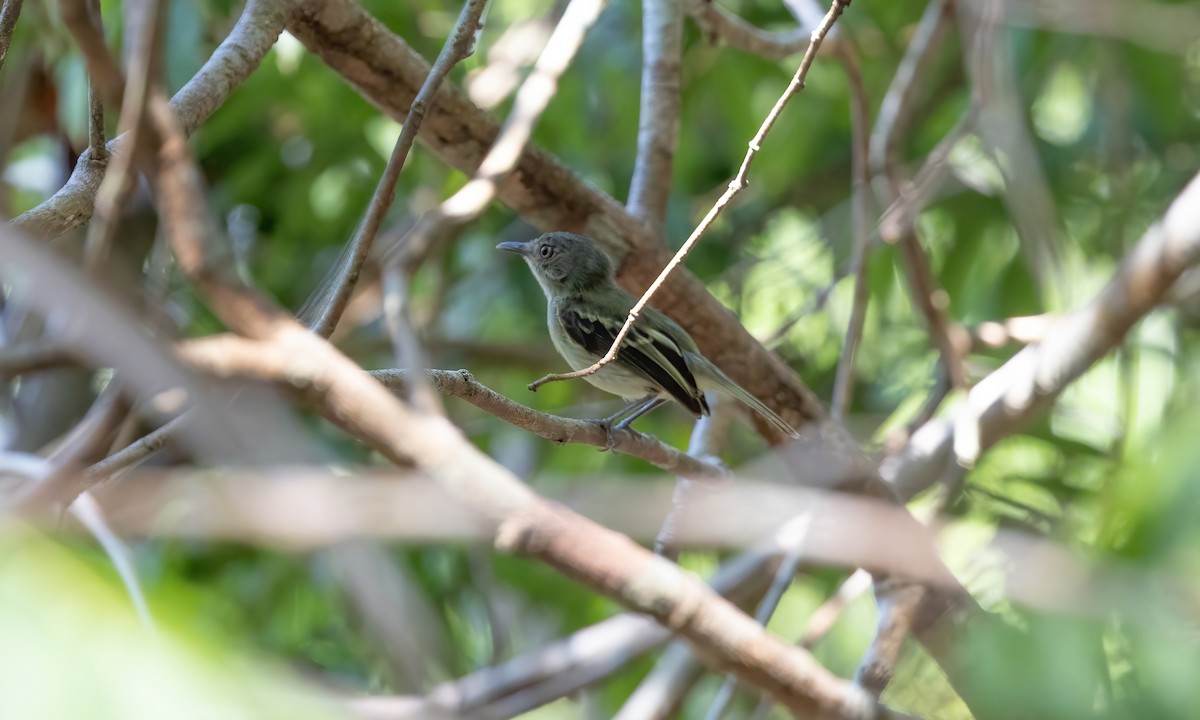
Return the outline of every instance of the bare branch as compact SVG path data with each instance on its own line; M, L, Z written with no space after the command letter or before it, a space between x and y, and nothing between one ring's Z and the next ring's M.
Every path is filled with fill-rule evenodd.
M881 103L877 119L870 138L870 164L873 172L882 174L894 169L898 163L901 139L906 136L915 108L919 81L928 70L943 39L954 13L954 3L949 0L930 0L925 10Z
M597 422L589 420L578 420L551 415L519 404L476 381L468 371L425 370L426 374L439 392L461 398L502 420L556 443L582 443L601 448L608 448L608 434ZM665 471L699 479L726 479L730 472L716 459L706 454L683 453L651 436L626 428L612 433L612 450L643 459ZM404 372L392 370L371 371L372 376L392 390L404 385Z
M805 26L783 32L774 32L760 29L721 7L713 0L685 0L687 12L705 35L712 40L722 40L737 49L774 60L781 60L807 50L812 34Z
M929 423L916 432L905 448L882 464L881 472L903 497L910 497L939 481L953 466L953 458L970 461L991 445L1011 433L1048 407L1064 388L1120 342L1133 325L1165 298L1173 283L1186 270L1200 262L1200 175L1184 188L1160 220L1147 230L1110 282L1091 302L1054 323L1040 342L1028 346L977 385L968 394L963 413L972 418L970 426L942 420Z
M118 134L121 138L121 152L116 153L97 191L95 202L95 214L88 228L84 249L84 265L93 271L103 262L113 241L119 221L119 215L133 190L136 179L134 168L137 154L144 152L142 132L153 64L156 56L159 33L162 27L161 0L142 0L127 6L128 23L126 30L134 39L129 45L129 75L121 105Z
M599 361L584 369L556 375L548 375L530 384L528 389L535 390L544 383L589 376L614 360L621 344L641 312L674 269L680 265L710 225L735 196L747 185L747 176L751 164L767 134L771 129L790 98L802 89L809 69L824 38L847 4L846 0L833 0L829 11L818 28L813 31L811 43L790 83L773 107L748 145L748 149L737 173L726 189L696 228L635 304L609 350Z
M606 448L608 435L603 427L593 420L579 420L551 415L517 403L480 383L467 370L451 371L433 369L420 371L438 392L463 399L497 418L556 443L578 443ZM182 356L197 368L222 377L252 377L264 381L289 383L303 390L306 386L293 378L292 360L271 346L242 340L231 336L214 336L182 343L178 348ZM716 460L684 454L655 438L627 428L612 434L613 450L642 459L668 472L683 474L700 479L729 477L729 471ZM413 373L406 370L375 370L369 374L392 392L404 390Z
M711 462L720 466L720 451L727 441L734 413L728 399L719 394L713 394L710 400L710 414L697 420L689 442L688 455L704 462ZM672 560L677 560L679 548L675 538L677 524L692 494L701 489L693 481L697 476L686 472L677 477L671 508L655 540L654 547L656 553Z
M658 229L663 228L672 182L673 159L677 142L680 108L683 16L682 3L686 0L643 0L643 60L637 152L627 205L630 212Z
M518 89L512 109L470 181L433 211L424 215L406 237L398 251L408 256L420 256L452 230L477 218L497 195L501 184L511 175L524 154L534 127L557 91L559 79L573 60L589 28L594 24L605 4L605 0L571 0L529 75Z
M70 352L56 342L42 340L0 349L0 379L15 377L29 373L72 365L76 362Z
M99 8L93 5L93 0L59 0L60 14L63 22L78 44L86 62L91 85L103 100L115 104L124 92L124 79L119 66L107 46L101 26L98 12Z
M290 3L279 0L248 0L241 16L230 34L199 71L172 99L172 105L185 131L190 133L203 124L258 65L275 42L284 25ZM13 227L35 237L50 239L87 222L91 218L106 164L86 152L79 159L67 184L46 201L10 221ZM121 152L124 141L119 137L108 143L109 153Z
M882 102L879 117L871 136L870 155L872 170L883 175L887 189L879 192L884 205L891 205L903 192L897 164L901 142L914 112L920 81L930 65L949 25L953 4L948 0L930 0L915 34ZM942 365L953 387L963 389L968 386L963 360L968 348L966 333L946 316L946 294L937 286L915 228L916 212L910 211L908 216L913 220L899 230L899 240L904 267L914 302L925 319L931 343L939 351Z
M187 414L182 414L119 451L94 464L87 471L87 483L92 484L98 483L136 465L161 449L175 436L187 420Z
M397 181L429 107L442 83L455 65L473 53L477 35L482 29L481 18L488 0L466 0L456 23L410 107L397 140L363 218L349 246L347 256L341 261L337 276L327 297L323 299L310 328L321 337L330 337L349 301L376 235L393 200Z
M598 191L545 151L532 146L524 151L512 172L497 184L497 198L543 230L569 230L584 233L625 261L618 266L617 279L626 289L639 295L668 260L660 239L612 198ZM414 95L428 73L429 66L396 35L351 0L301 1L288 29L368 99L394 117L403 118ZM826 414L819 401L787 366L757 343L686 268L680 268L658 294L655 305L687 328L705 355L797 429ZM494 120L453 87L443 87L423 126L422 140L448 164L467 174L474 174L499 132ZM757 425L768 439L781 440L767 425Z
M180 267L206 296L216 315L237 332L266 343L289 358L292 381L307 384L329 418L402 467L417 467L433 476L441 489L483 518L498 550L530 556L631 608L648 614L697 645L720 666L771 693L790 709L849 718L886 717L890 714L856 688L828 672L808 654L761 632L760 626L698 580L617 533L541 499L524 483L465 441L457 429L439 415L417 411L399 401L324 340L306 331L285 312L239 279L211 247L214 238L197 169L188 154L184 134L162 96L152 95L148 111L161 140L156 181L167 230Z
M23 0L4 0L3 6L0 10L0 69L2 69L7 56L12 37L23 5Z

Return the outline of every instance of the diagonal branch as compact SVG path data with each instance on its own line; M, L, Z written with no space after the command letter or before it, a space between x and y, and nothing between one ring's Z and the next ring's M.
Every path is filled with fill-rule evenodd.
M532 71L519 88L511 111L474 172L471 180L433 211L425 214L407 235L398 251L411 260L421 256L453 230L477 218L496 196L502 184L513 172L524 155L535 125L557 92L559 80L577 54L587 32L597 20L607 0L571 0L534 65Z
M157 160L156 183L170 243L182 269L202 293L217 316L238 333L271 345L290 359L290 377L311 387L327 416L401 467L415 467L430 475L443 490L485 519L498 550L530 556L632 609L646 613L698 646L715 664L770 692L791 710L848 718L889 717L890 713L852 685L828 672L807 653L763 632L754 621L694 577L615 532L541 499L524 483L465 441L460 432L441 415L420 411L401 402L327 342L303 329L288 313L242 281L211 244L217 236L208 213L198 171L187 150L185 136L164 98L156 94L151 99L150 116L163 141Z
M616 280L633 293L641 294L668 259L660 238L609 196L597 190L544 150L530 145L520 157L514 170L497 184L497 198L543 230L568 230L585 233L623 261L619 266ZM428 73L428 66L418 54L352 0L301 1L288 30L368 99L394 117L403 118L417 89ZM819 401L780 360L761 346L685 267L675 272L656 297L656 306L689 330L705 355L797 429L826 415ZM425 122L421 139L450 166L473 175L500 131L492 117L476 107L456 88L444 87ZM757 426L770 439L783 439L767 425Z
M710 225L739 192L746 187L749 169L763 142L789 100L804 87L805 79L823 39L848 4L848 0L833 0L830 9L817 29L813 31L811 42L790 83L770 111L749 143L747 151L735 176L729 183L727 188L688 238L633 307L608 352L599 360L587 368L567 373L546 376L530 384L529 389L534 391L544 383L590 376L614 360L621 344L631 329L638 316L675 268L681 264Z
M310 327L321 337L331 337L351 297L374 240L393 201L396 184L429 107L442 83L454 66L473 53L477 37L483 26L481 18L488 0L467 0L454 27L410 107L395 145L361 222L348 248L348 254L338 265L338 272L326 297L322 298Z

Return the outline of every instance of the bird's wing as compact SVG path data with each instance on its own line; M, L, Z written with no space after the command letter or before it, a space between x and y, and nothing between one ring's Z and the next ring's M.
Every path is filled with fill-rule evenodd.
M702 392L698 389L696 381L678 344L667 335L652 329L644 330L635 323L622 343L618 353L618 359L635 369L670 395L697 416L707 415L709 410ZM599 359L608 352L620 328L594 314L575 308L563 308L557 313L562 326L570 338Z

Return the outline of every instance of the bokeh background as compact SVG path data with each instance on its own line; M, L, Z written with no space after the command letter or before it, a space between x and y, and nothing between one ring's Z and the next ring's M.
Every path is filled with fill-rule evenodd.
M0 714L11 718L304 717L339 712L304 698L314 689L408 695L528 651L615 614L619 609L547 568L470 544L359 543L311 552L205 540L133 540L133 558L159 632L143 633L108 556L84 534L50 535L11 529L0 542ZM1200 524L1199 301L1184 291L1179 302L1154 312L1036 423L991 449L942 512L959 523L940 539L948 561L983 605L1027 632L1027 645L985 653L979 668L1000 708L1013 693L1037 696L1040 717L1069 717L1054 702L1104 678L1096 707L1119 718L1195 718L1200 711ZM1141 234L1200 166L1200 40L1200 14L1188 3L1107 1L1138 22L1111 23L1112 34L1026 20L1002 23L995 39L1008 61L1016 120L1033 149L1052 213L1037 239L1019 234L1008 199L1030 170L971 131L952 149L948 179L919 218L919 233L951 318L976 337L966 362L971 381L987 376L1031 338L986 343L988 323L1067 312L1096 294ZM286 32L258 70L194 136L191 145L207 179L210 205L234 245L240 270L290 308L299 309L322 280L361 217L399 129ZM752 168L751 184L704 238L686 264L753 334L781 356L827 404L852 304L850 88L841 64L821 56ZM522 264L492 249L498 240L531 238L538 231L498 203L434 251L410 281L411 316L432 367L470 370L479 380L521 403L562 415L597 418L618 409L616 401L577 381L527 392L527 382L564 367L546 337L542 294ZM87 140L86 70L52 3L28 1L0 80L0 213L12 217L44 200L64 181ZM773 62L711 42L688 21L684 37L682 117L666 236L677 247L735 173L746 143L786 84L799 57ZM641 62L639 3L613 0L592 29L533 138L605 193L624 199L634 164ZM876 243L868 261L870 299L848 427L868 447L880 447L917 412L938 382L938 358L910 296L896 247ZM1086 562L1138 570L1139 586L1109 588L1136 597L1179 584L1187 601L1170 615L1133 601L1102 612L1048 613L1009 602L992 572L1005 561L979 552L997 529L1013 529L1062 543ZM547 495L568 501L591 483L663 479L643 461L582 446L555 446L448 397L445 410L473 441ZM450 76L500 117L563 4L494 0L477 52ZM857 47L874 116L923 10L919 3L855 0L838 25ZM901 159L904 168L917 167L969 106L972 88L959 35L952 30L927 73ZM236 2L173 0L165 40L165 71L172 90L192 76L237 19ZM8 382L4 449L37 451L85 408L104 375L70 369L54 376L69 400L22 416L19 379ZM405 167L383 235L392 238L468 180L418 144ZM884 700L927 718L969 717L937 669L914 644ZM334 341L367 369L391 366L392 350L381 319L379 274L369 271ZM367 8L429 59L435 56L461 8L447 2L366 2ZM600 685L527 714L531 718L611 717L654 663L653 655L631 661ZM851 675L874 630L875 603L868 592L852 602L814 654L840 676ZM817 569L796 578L769 627L785 638L799 638L810 614L847 576L845 569ZM138 275L156 230L149 196L137 194L120 240L130 276L112 278L134 297L144 292ZM177 337L201 336L222 328L182 278L172 274L163 311ZM724 5L764 29L794 28L792 16L775 0L740 0ZM383 462L317 418L305 419L340 464ZM685 413L670 408L639 421L640 429L685 448L692 425ZM736 468L767 449L743 422L726 446L725 461ZM688 697L678 717L703 718L721 677L710 673ZM707 576L725 555L699 548L682 554L683 566ZM379 630L379 597L403 622L405 645ZM122 43L120 3L101 3L113 48ZM518 55L516 72L482 71L504 53ZM745 717L758 699L739 695L728 716ZM81 235L56 241L64 253L77 252Z

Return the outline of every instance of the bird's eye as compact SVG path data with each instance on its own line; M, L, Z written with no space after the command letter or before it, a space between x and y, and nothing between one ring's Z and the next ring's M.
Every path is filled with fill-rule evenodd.
M547 245L542 245L539 250L541 257L545 258L549 258L553 254L554 250L553 246Z

